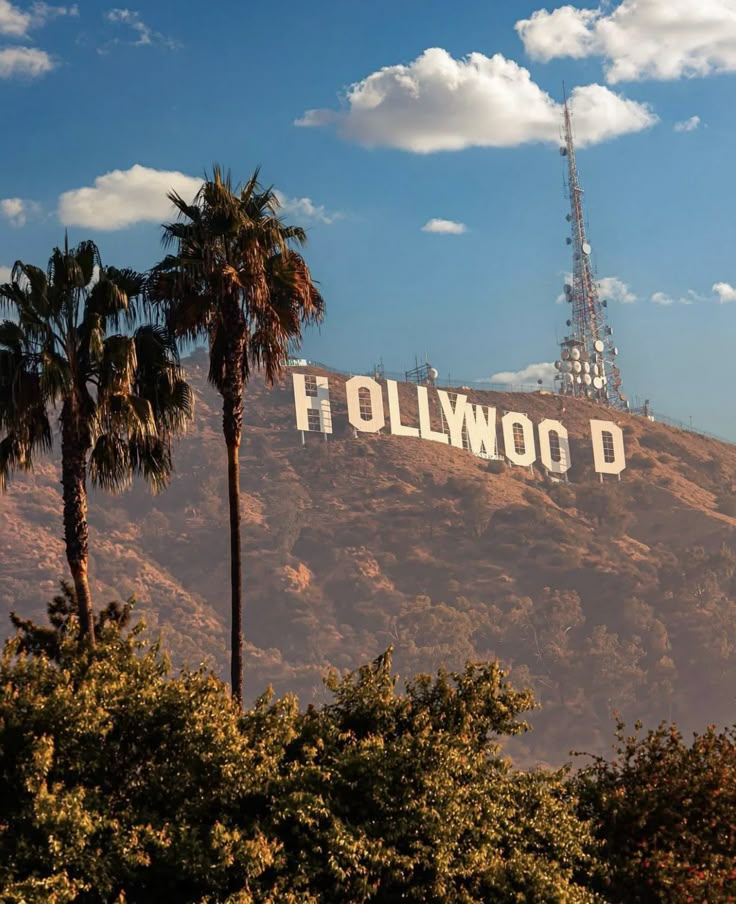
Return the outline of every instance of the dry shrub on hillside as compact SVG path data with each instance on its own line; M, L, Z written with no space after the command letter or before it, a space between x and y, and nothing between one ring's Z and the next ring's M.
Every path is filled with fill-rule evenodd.
M717 510L721 513L731 517L736 517L736 496L729 494L721 497L718 501Z
M650 470L656 467L657 462L653 457L640 453L635 453L627 460L628 467L634 470Z

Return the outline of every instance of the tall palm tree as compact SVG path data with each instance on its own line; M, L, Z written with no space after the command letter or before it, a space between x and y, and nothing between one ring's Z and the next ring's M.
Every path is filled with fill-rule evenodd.
M289 358L289 348L299 345L303 325L322 320L324 304L302 256L294 248L306 244L305 230L282 222L278 215L279 201L273 189L260 186L258 169L244 186L234 188L230 177L216 164L191 204L174 192L168 196L180 213L177 221L163 226L163 245L175 249L151 272L149 294L162 305L169 328L180 341L191 342L206 338L209 345L209 381L222 396L223 430L227 452L231 574L231 677L233 698L242 705L243 647L242 561L240 519L239 449L242 431L244 389L254 368L262 370L269 385L283 372Z
M12 470L31 470L36 453L50 450L52 443L51 418L58 413L61 437L64 540L78 604L81 636L94 644L94 624L88 576L87 476L105 490L118 491L126 487L136 473L144 476L156 491L166 486L171 469L171 440L191 416L192 394L179 365L177 346L163 327L143 324L131 335L118 332L123 325L132 330L138 316L136 301L142 297L145 277L130 270L102 266L97 245L88 240L73 248L55 249L46 270L17 261L12 269L11 282L0 286L0 312L11 317L0 323L0 489L5 489Z

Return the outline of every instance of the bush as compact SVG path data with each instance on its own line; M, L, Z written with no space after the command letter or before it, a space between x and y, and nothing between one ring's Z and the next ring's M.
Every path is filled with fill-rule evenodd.
M575 508L577 504L577 499L575 491L569 484L560 482L551 484L548 490L548 495L560 508L567 509Z
M618 484L606 483L608 484L595 483L577 491L578 508L601 528L616 533L622 533L631 520L631 514Z
M627 461L628 466L634 469L650 470L656 467L657 462L653 457L638 453L634 453Z
M717 508L718 512L731 517L736 517L736 496L729 495L721 497L718 501Z
M669 437L656 432L644 432L639 438L639 445L656 451L665 452L671 452L673 444Z
M506 465L504 461L500 459L492 459L488 461L487 468L488 472L495 475L503 474L506 468Z

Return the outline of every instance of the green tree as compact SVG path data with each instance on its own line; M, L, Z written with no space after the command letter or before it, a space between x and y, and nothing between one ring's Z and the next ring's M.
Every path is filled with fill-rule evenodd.
M203 670L170 678L166 655L143 640L141 624L125 631L131 607L112 603L99 615L97 647L77 643L74 592L69 587L52 603L50 629L18 621L19 636L6 645L0 665L0 898L11 904L99 904L126 901L153 904L162 900L187 901L290 902L289 894L255 895L260 876L278 855L278 841L260 829L260 807L267 784L275 778L280 752L291 739L297 715L295 701L261 702L244 723L221 683ZM278 875L262 887L278 887Z
M89 240L72 249L54 249L46 270L18 261L13 267L10 283L0 286L0 312L11 316L0 324L0 435L0 488L5 489L9 473L14 469L31 470L36 452L50 450L52 443L51 417L58 412L60 425L64 536L68 561L78 600L82 636L94 644L94 623L88 577L87 477L106 490L117 491L127 486L135 474L142 474L156 490L166 485L171 468L170 436L181 430L191 414L192 394L180 371L176 347L163 329L144 324L131 336L118 332L121 326L133 327L137 314L135 300L141 297L145 279L134 271L102 266L97 246Z
M289 750L272 817L286 857L285 869L293 878L295 892L336 904L409 901L426 902L580 902L596 900L584 887L597 867L588 827L573 815L573 800L564 784L564 773L516 772L500 755L500 739L526 730L519 716L532 706L531 694L512 690L497 664L468 665L461 674L441 670L435 678L425 674L408 683L405 694L397 692L390 651L370 664L341 678L334 672L327 681L335 700L319 710L309 709Z
M242 713L225 686L203 670L171 677L161 648L147 645L140 625L129 629L130 605L109 605L98 616L96 648L77 643L74 592L70 586L52 602L50 628L16 620L18 636L7 643L0 661L0 899L11 904L98 904L127 901L148 904L162 900L240 904L384 904L392 902L573 904L600 900L588 889L597 871L596 846L562 772L517 772L499 755L502 738L525 730L521 715L532 706L531 695L510 688L497 664L468 665L463 672L417 677L400 693L389 652L357 671L328 678L332 701L301 713L294 699L264 696Z
M604 844L603 854L609 869L605 895L614 902L652 904L659 901L717 903L736 900L736 824L736 729L732 727L719 731L711 726L688 745L675 725L663 724L645 734L626 735L623 722L617 723L615 757L611 762L599 756L575 778L574 787L580 798L580 814L592 821L596 834Z
M242 571L239 453L242 430L244 390L253 369L262 369L269 384L284 371L291 349L299 344L303 324L321 320L324 308L322 297L315 287L305 261L293 247L303 245L307 239L303 228L284 224L278 216L279 202L275 191L258 183L258 169L242 188L234 188L230 177L216 165L191 204L173 192L170 197L179 212L179 221L164 226L164 244L176 249L153 270L150 283L151 297L162 305L170 331L180 340L189 342L207 338L210 356L209 380L223 398L223 432L227 449L230 532L232 650L231 679L233 696L242 703L243 684Z

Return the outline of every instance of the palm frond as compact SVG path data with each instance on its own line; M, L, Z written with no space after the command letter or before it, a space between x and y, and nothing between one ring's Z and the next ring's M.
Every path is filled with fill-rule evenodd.
M95 315L102 318L105 325L117 330L126 321L130 319L128 314L129 308L129 299L127 293L113 280L108 278L106 273L101 271L100 278L90 291L85 308L85 318L91 315Z
M148 437L143 439L132 441L129 445L131 468L132 473L145 479L155 494L159 493L168 486L173 468L170 443L162 440L157 437Z
M99 390L104 395L108 393L129 392L134 382L137 365L136 345L134 338L120 334L116 334L108 337L104 340L102 359L99 370Z
M147 290L146 278L132 269L103 267L96 244L86 241L71 250L67 243L53 251L46 270L16 261L10 282L0 287L0 307L14 318L0 323L0 485L4 487L11 470L31 468L35 453L50 448L52 436L48 414L60 400L64 411L71 403L92 441L89 463L91 480L101 487L115 491L126 487L135 473L141 473L157 488L164 486L171 466L170 438L183 430L192 413L193 399L181 369L175 338L163 322L139 328L133 336L109 331L135 322ZM196 241L192 246L195 259L198 254Z
M8 432L0 442L0 491L6 491L9 477L13 471L33 471L34 451L49 452L52 446L52 431L45 410L37 408L24 413L24 417L16 422L15 429Z
M132 325L140 313L139 307L145 293L146 281L145 275L129 268L120 269L113 267L106 267L104 271L104 278L116 286L119 292L123 293L128 301L123 310L127 325Z
M41 393L45 400L51 405L55 404L59 399L66 396L70 392L73 381L72 371L66 358L55 350L53 343L50 343L40 351L39 362L40 366L39 379Z
M238 356L240 373L246 382L252 366L263 368L269 381L280 373L288 360L289 346L298 345L304 325L320 322L324 314L324 301L302 257L293 249L307 242L303 227L286 224L279 218L279 198L273 187L260 185L260 169L256 169L241 188L234 190L231 174L215 163L192 203L187 205L179 198L172 197L180 215L178 221L164 227L164 243L173 250L154 270L149 285L150 296L165 309L165 321L171 333L179 339L194 339L207 332L210 346L209 381L222 393L225 388L225 363ZM240 312L237 318L232 310L234 301Z
M223 394L225 387L225 364L228 347L226 331L222 319L218 318L210 332L208 382L217 389L218 393Z
M80 271L82 284L79 288L88 287L93 282L95 275L95 271L101 269L101 262L99 250L96 244L91 241L84 241L75 248L73 252Z
M48 303L47 296L49 281L44 271L40 268L25 264L20 261L16 261L11 272L11 283L25 296L36 298L36 306L43 312Z
M121 492L130 486L132 475L129 444L125 439L116 433L104 433L97 438L90 457L89 473L94 486L101 488L109 492Z
M32 466L31 458L25 445L15 433L9 433L0 442L0 491L5 491L11 474L14 470L26 471L30 470Z
M47 282L61 287L69 293L75 289L84 289L88 283L85 279L83 267L77 259L76 254L77 249L69 250L66 246L64 250L55 248L49 261L47 272ZM32 286L35 294L37 288ZM84 259L84 250L82 254Z
M0 346L9 351L19 355L22 354L24 343L24 334L20 326L13 321L5 320L0 325Z

